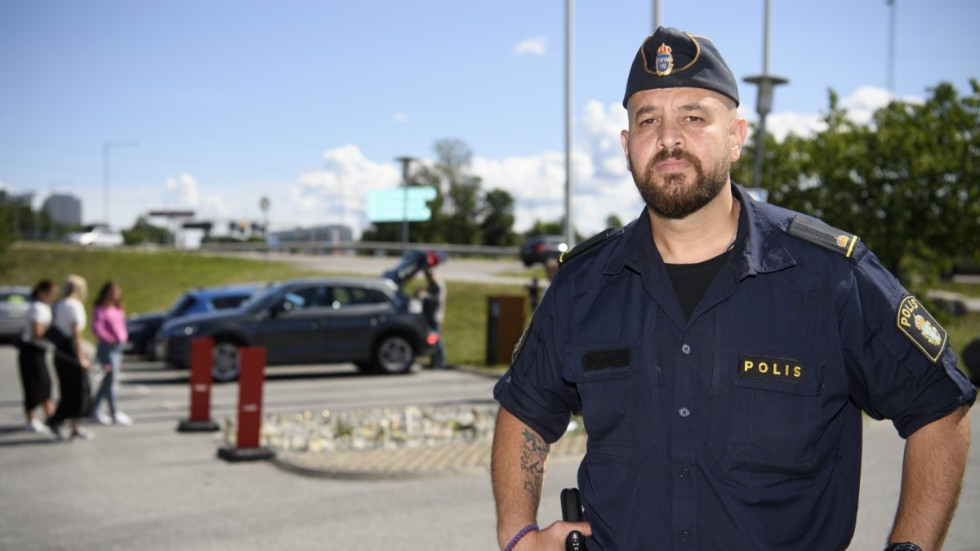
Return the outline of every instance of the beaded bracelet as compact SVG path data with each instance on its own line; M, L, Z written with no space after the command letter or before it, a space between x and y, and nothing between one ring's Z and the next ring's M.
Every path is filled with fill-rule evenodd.
M522 528L508 543L504 548L503 551L512 551L519 541L530 532L534 530L538 530L538 525L534 523L531 523Z

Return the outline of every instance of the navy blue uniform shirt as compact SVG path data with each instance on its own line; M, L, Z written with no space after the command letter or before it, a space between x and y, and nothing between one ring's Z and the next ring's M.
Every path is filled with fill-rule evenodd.
M645 212L619 235L563 264L538 308L509 369L495 387L495 397L504 408L552 442L562 437L572 412L583 414L589 445L579 471L579 488L595 537L588 539L588 550L715 549L845 549L853 534L858 500L863 411L877 419L891 419L902 437L974 400L976 390L959 371L942 329L859 241L841 238L840 251L791 234L790 225L813 220L772 205L753 201L736 185L732 192L743 204L736 246L688 321L683 315L661 257L651 239L650 220Z

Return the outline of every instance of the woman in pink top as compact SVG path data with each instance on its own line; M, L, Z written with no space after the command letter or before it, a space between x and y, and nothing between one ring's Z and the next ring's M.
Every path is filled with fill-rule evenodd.
M122 291L120 286L112 281L108 281L101 288L94 305L92 330L98 340L96 358L102 370L103 376L92 403L91 414L94 419L103 424L131 425L132 421L127 415L118 409L116 399L116 390L120 372L123 346L128 338L125 315L122 305ZM106 416L99 411L103 400L107 402L110 416Z

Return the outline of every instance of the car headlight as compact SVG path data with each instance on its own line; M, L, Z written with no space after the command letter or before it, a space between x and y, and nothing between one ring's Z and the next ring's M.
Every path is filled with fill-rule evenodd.
M191 336L197 332L198 331L198 327L193 325L188 325L190 326L185 326L181 332L184 336Z

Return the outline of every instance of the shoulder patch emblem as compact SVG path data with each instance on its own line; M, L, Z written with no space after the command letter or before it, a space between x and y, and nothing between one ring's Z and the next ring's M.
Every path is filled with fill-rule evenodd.
M932 363L936 363L944 350L948 338L948 334L914 296L908 294L899 304L897 316L897 327L903 333L914 343Z
M790 223L787 232L793 236L837 252L848 258L853 258L855 250L860 240L858 236L832 227L818 220L796 215Z

